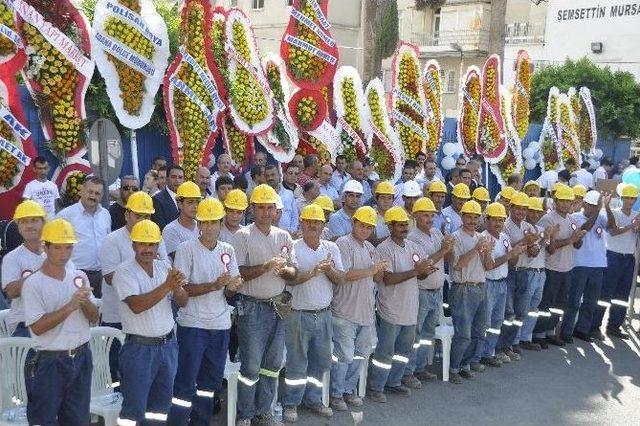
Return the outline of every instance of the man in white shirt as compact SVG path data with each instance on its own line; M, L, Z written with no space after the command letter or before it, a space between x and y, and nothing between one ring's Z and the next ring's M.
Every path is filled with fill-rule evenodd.
M244 281L237 304L238 314L238 333L240 344L240 371L238 377L238 418L237 425L250 426L253 418L255 423L264 425L281 424L271 415L271 406L283 358L286 308L288 300L285 290L285 281L293 279L296 272L296 257L291 237L287 232L272 225L275 215L277 195L274 189L267 185L259 185L252 193L250 200L255 219L254 223L241 229L236 233L233 244L236 254L240 273Z
M135 255L130 237L134 225L143 220L148 219L154 212L152 198L144 192L139 191L129 196L125 210L125 226L108 234L105 238L100 251L100 259L103 277L102 296L102 302L100 306L101 325L122 329L120 314L120 302L112 282L114 273L120 265L132 259ZM118 382L118 356L121 345L119 341L114 340L110 349L109 360L112 379ZM164 244L161 240L158 251L160 259L169 260Z
M341 154L336 157L336 169L333 171L330 183L341 195L342 188L347 181L351 179L350 175L346 171L347 164L346 157Z
M592 173L588 172L589 163L584 160L581 164L581 168L572 173L572 177L570 181L570 185L574 186L579 184L584 186L588 190L594 188L594 181Z
M76 238L72 225L64 219L56 219L43 226L42 233L46 257L40 269L25 279L22 290L25 323L29 328L36 353L25 365L25 382L27 390L27 416L29 424L42 425L48 424L85 425L91 423L89 413L93 364L89 346L90 334L90 323L98 322L98 312L86 275L81 271L71 267L69 263Z
M42 245L41 234L47 214L41 204L31 200L26 200L17 206L13 219L17 224L19 233L23 239L23 243L15 249L5 255L2 259L2 289L11 301L10 312L5 321L10 330L14 330L11 336L18 337L29 337L29 332L25 324L23 301L21 297L22 289L25 279L39 269L46 257Z
M103 196L104 182L101 178L90 176L85 179L82 188L80 198L78 202L58 212L56 217L65 219L72 224L78 237L78 241L73 250L72 259L74 266L87 274L93 293L97 297L101 297L102 275L99 255L101 246L105 237L111 232L111 218L108 210L100 205Z
M333 413L332 409L322 404L323 375L331 366L332 355L331 350L332 320L330 308L333 295L333 285L343 285L344 275L339 249L335 243L320 239L325 218L322 208L314 203L302 208L300 216L302 231L302 238L295 241L293 246L298 262L298 269L295 278L287 282L288 289L292 295L292 310L286 320L285 340L287 351L285 370L286 391L283 397L284 413L284 421L293 422L298 421L297 408L302 402L305 408L322 417L331 417Z
M455 232L462 227L463 223L460 211L465 202L471 199L471 194L468 186L463 183L458 183L453 188L451 195L451 205L445 207L442 211L444 222L444 233L451 234Z
M297 233L299 228L298 209L293 192L283 187L279 170L276 165L268 165L266 168L265 174L268 185L272 187L280 197L283 205L282 214L278 223L273 224L287 231L293 235Z
M25 187L22 198L32 200L41 204L47 213L47 220L51 220L55 216L56 210L56 202L60 197L59 190L55 183L47 179L50 168L47 158L39 156L33 160L33 164L35 173L35 179L29 182Z
M206 198L198 204L196 218L201 237L182 243L176 251L174 266L187 279L184 288L190 298L188 304L180 309L177 316L178 366L174 387L171 410L167 421L168 425L179 425L196 424L209 425L212 421L212 404L214 393L221 390L230 337L232 307L228 305L225 296L225 291L235 292L242 284L233 247L229 244L218 240L221 227L221 221L225 214L223 204L216 199Z
M415 177L415 173L417 165L415 161L411 160L408 160L404 163L402 171L401 180L395 186L395 190L394 205L398 206L402 206L404 202L402 198L403 194L404 186L405 182L413 181Z
M267 154L261 151L257 151L254 155L253 160L252 167L247 170L244 175L247 181L248 185L246 193L250 195L251 191L258 185L264 183L264 169L267 164Z
M158 259L158 249L161 238L160 228L149 220L142 220L133 227L130 236L135 254L134 258L122 264L114 274L112 284L116 289L120 302L120 312L123 330L126 335L125 342L120 352L121 391L123 400L117 424L144 424L150 421L166 421L171 406L174 379L177 368L178 348L173 329L175 324L171 306L172 298L180 308L187 305L188 296L183 287L185 280L184 275L176 269L170 268L168 262Z
M609 179L609 174L613 166L613 165L610 159L605 157L600 162L600 164L593 173L593 177L594 187L596 187L598 180L603 179Z
M338 191L331 183L332 172L333 172L331 165L325 163L320 169L319 177L320 193L321 195L325 195L331 198L334 204L334 208L340 208L340 196Z
M224 153L219 155L216 164L217 169L211 176L211 181L210 185L209 190L211 194L215 193L215 183L219 177L223 176L227 176L233 181L234 177L231 171L231 158L228 154Z
M169 254L172 258L179 245L184 242L198 237L198 231L195 218L198 204L201 199L200 190L195 183L189 181L183 183L177 188L176 197L179 209L179 217L167 225L162 232L162 236Z
M609 304L609 314L606 332L608 336L617 337L623 339L628 339L628 334L620 330L626 315L631 287L635 282L634 270L636 241L640 227L637 217L638 212L631 209L638 197L638 191L636 187L626 183L621 189L620 193L622 208L612 210L609 203L605 206L607 214L606 240L607 244L607 267L604 274L602 290L600 300L605 304ZM598 310L593 320L591 332L591 337L601 340L603 337L600 329L603 319L605 308L599 303Z

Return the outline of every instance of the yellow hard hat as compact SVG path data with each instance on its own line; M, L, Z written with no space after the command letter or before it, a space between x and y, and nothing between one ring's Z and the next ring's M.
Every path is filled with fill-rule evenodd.
M587 192L587 188L584 186L580 184L576 184L578 185L574 185L572 189L573 189L574 195L583 199Z
M447 193L447 189L446 184L441 181L437 180L433 182L429 185L428 192L430 193Z
M394 186L391 182L387 181L383 181L377 184L375 191L375 195L384 194L391 195L395 195L395 190Z
M542 212L544 211L543 200L542 198L538 197L530 197L528 201L528 209L536 211Z
M387 210L384 215L384 219L385 223L398 222L408 222L409 218L404 208L400 206L394 206Z
M157 224L147 218L135 224L131 231L130 236L131 241L141 243L159 243L161 240L161 233L160 229Z
M145 214L152 215L155 211L152 199L150 195L143 191L137 191L129 196L128 201L127 199L126 209L139 214Z
M560 182L555 182L557 183L554 183L552 187L551 192L555 192L560 185L564 185Z
M489 191L484 187L479 186L475 189L472 194L472 198L478 201L487 202L491 202Z
M266 184L261 184L254 188L252 192L250 200L251 203L260 204L276 204L277 198L277 194L274 189L270 186Z
M556 185L555 190L554 197L558 200L564 200L571 201L575 200L575 197L574 192L572 188L565 184L560 183Z
M216 221L221 219L225 216L225 212L224 207L221 202L217 199L211 198L205 198L198 204L196 212L196 220L201 221Z
M67 220L59 218L51 221L45 224L42 230L42 241L55 244L75 244L77 241L76 235L73 226Z
M505 199L510 201L513 194L516 192L514 188L510 186L505 186L500 192L499 194L501 199Z
M46 218L47 214L42 205L36 201L30 200L25 200L17 206L13 218L15 220L17 220L29 217L37 217Z
M529 197L523 192L517 191L516 190L511 197L510 201L511 205L519 207L528 207L528 199Z
M529 180L524 184L523 189L524 189L530 186L535 186L539 189L540 189L540 185L537 181L533 180Z
M245 211L248 207L248 199L246 195L242 190L238 189L232 189L226 196L224 202L224 207L231 209Z
M309 220L320 221L325 222L325 217L323 209L317 204L311 203L303 208L300 214L300 220Z
M325 195L319 195L314 201L314 203L320 206L323 210L327 211L334 212L334 205L333 201L329 196Z
M488 205L485 210L485 213L487 217L505 218L507 217L506 210L503 204L498 202L495 202Z
M422 197L415 201L412 209L412 213L423 212L429 212L436 213L437 211L432 200L426 197Z
M461 209L461 214L473 214L478 215L478 216L482 214L482 210L480 205L477 201L473 200L471 200L464 203Z
M638 190L634 185L630 184L625 184L627 185L622 186L619 195L624 198L637 198L639 194Z
M377 226L377 212L370 206L363 206L358 208L352 217L360 222L361 222L371 226Z
M466 184L462 183L457 183L459 184L455 185L452 191L452 196L454 196L461 199L470 199L471 197L470 191L468 186Z
M196 183L188 181L179 185L176 192L176 198L202 198L200 189Z

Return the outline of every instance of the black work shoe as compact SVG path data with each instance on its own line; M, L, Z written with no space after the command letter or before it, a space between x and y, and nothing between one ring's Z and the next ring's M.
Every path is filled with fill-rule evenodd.
M574 337L584 341L590 343L594 341L594 338L589 335L578 331L574 331L573 336Z
M540 351L542 348L540 344L538 343L529 342L525 341L521 341L519 346L523 349L533 351Z
M564 346L566 345L564 341L558 337L554 335L555 336L547 336L546 339L548 343L557 346Z
M410 396L411 392L409 388L403 385L398 385L400 386L386 386L384 390L388 393L392 393L404 396Z
M600 341L604 341L605 339L605 337L600 330L601 329L596 329L592 331L591 330L590 336L592 339Z
M494 356L495 357L483 357L480 362L485 365L493 367L501 367L503 363L499 360Z
M569 344L573 344L574 342L573 337L568 335L561 335L561 337L560 337L565 343Z
M471 379L475 377L475 374L470 371L471 370L462 369L461 371L460 369L459 375L463 378L467 379Z
M625 332L619 329L607 329L606 335L612 337L616 337L625 340L629 339L629 335Z
M449 378L449 382L453 384L462 384L463 382L462 378L461 378L460 374L456 373L450 373Z
M542 349L548 349L549 347L549 345L545 338L533 338L533 342L539 344Z
M522 349L521 349L520 345L513 345L511 349L512 351L513 352L519 355L522 355L523 353Z

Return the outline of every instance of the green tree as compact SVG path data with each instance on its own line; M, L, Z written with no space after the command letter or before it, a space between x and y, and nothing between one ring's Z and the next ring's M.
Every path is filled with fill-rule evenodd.
M374 78L380 76L382 59L386 58L392 55L398 42L399 33L398 22L398 9L396 0L369 0L362 3L363 19L362 23L364 34L363 40L364 58L362 77L365 83Z
M542 123L546 114L547 102L549 89L553 86L557 86L563 93L570 87L578 88L584 85L590 89L596 114L598 132L601 137L610 138L628 137L633 139L640 137L640 85L629 71L613 71L608 67L600 67L585 57L577 61L567 60L564 64L544 67L535 72L532 79L531 108L531 121Z

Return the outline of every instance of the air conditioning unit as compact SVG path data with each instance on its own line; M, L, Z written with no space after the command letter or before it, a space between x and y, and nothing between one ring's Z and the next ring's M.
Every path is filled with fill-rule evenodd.
M603 43L601 42L592 42L591 45L591 49L592 53L597 54L598 54L602 53L603 49Z

